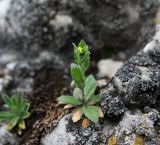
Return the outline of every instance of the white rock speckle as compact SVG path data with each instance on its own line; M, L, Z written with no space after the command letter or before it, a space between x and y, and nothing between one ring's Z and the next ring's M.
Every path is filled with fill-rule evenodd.
M67 132L66 130L66 126L68 122L68 119L70 115L67 115L63 117L56 128L49 134L48 134L43 138L41 140L41 145L64 145L73 144L75 139L75 138L72 134Z
M111 59L103 59L105 60L101 60L98 62L98 66L99 72L97 76L100 77L104 77L109 76L107 77L112 78L117 71L123 64L123 62L119 61L115 61Z

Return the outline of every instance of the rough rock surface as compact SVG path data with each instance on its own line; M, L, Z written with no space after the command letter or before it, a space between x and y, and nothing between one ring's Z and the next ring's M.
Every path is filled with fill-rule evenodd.
M58 125L51 134L49 134L44 138L41 140L41 144L48 145L52 145L54 142L56 145L69 144L73 144L75 139L75 135L74 137L71 133L67 133L66 128L67 123L68 125L68 120L70 116L69 115L65 115L67 116L64 116L61 120ZM64 139L65 137L65 141Z
M83 128L81 125L82 122L74 123L74 126L71 119L71 115L65 115L61 120L58 125L51 134L46 135L43 139L42 137L41 144L44 145L65 145L63 144L70 145L84 145L82 144L89 145L93 145L97 144L106 145L106 141L105 136L104 136L102 131L103 127L103 125L98 124L100 123L94 124L92 122L88 128Z
M70 145L81 145L85 144L89 145L102 144L102 145L108 143L108 145L137 145L141 144L150 145L159 145L160 141L160 89L160 62L159 58L160 48L160 41L159 37L160 33L160 26L157 26L157 31L151 42L146 45L145 48L130 59L118 70L113 79L106 87L101 90L101 106L106 117L97 124L90 124L89 127L84 129L81 124L81 121L77 123L73 123L70 117L65 121L69 122L64 124L59 123L59 124L51 134L45 136L42 140L43 140L42 145L46 145L52 139L52 145L57 145L58 143L54 141L56 135L56 141L60 141L61 145L65 144ZM65 132L61 133L67 137L62 138L62 135L58 135L61 131L61 127L65 128ZM72 143L67 141L72 139Z
M64 66L64 62L57 56L53 53L50 53L46 51L42 51L35 57L31 58L22 56L20 53L12 52L14 53L9 52L3 53L2 57L0 59L0 65L1 71L0 69L1 74L0 79L0 93L2 94L7 92L8 93L12 93L12 94L18 91L25 92L27 93L32 91L33 87L34 79L37 74L43 69L60 69L64 71L66 67Z
M150 43L147 44L144 49L130 59L118 70L113 79L111 83L105 88L101 92L101 105L103 110L107 117L114 118L118 118L122 117L121 121L118 123L119 129L113 133L117 138L119 140L118 144L131 144L132 138L134 142L137 135L143 137L143 142L148 145L152 144L155 145L159 145L160 139L160 133L159 131L160 129L159 125L160 119L160 62L159 58L160 48L160 41L159 37L160 33L160 26L157 26L157 32ZM125 133L126 139L121 137L123 133ZM129 131L130 136L126 135ZM138 107L141 111L137 111Z
M159 43L160 45L159 37L158 33L157 33L153 40L148 44L146 46L143 51L139 52L136 56L134 56L126 62L125 63L117 72L114 77L114 78L110 84L105 89L101 94L102 99L101 104L103 108L105 113L110 116L118 116L123 113L126 108L138 107L142 107L143 109L146 105L147 106L153 107L159 111L160 111L158 107L159 105L160 89L160 67L159 54L160 50ZM153 44L153 41L157 43L156 48Z
M31 0L0 0L0 32L1 36L0 41L0 93L13 93L17 91L31 92L34 79L33 79L40 70L45 67L58 67L65 68L64 62L68 62L69 53L71 48L72 48L71 43L83 38L87 41L92 48L97 49L103 48L124 49L129 50L130 55L133 46L133 50L141 48L154 32L153 19L159 4L158 0L150 1L139 1L117 0L113 2L112 0L106 0L99 1L95 0L91 1L89 0L85 1L75 0ZM59 56L54 52L57 52L64 57Z
M111 59L103 59L99 61L97 65L99 70L98 74L97 75L98 79L99 78L107 77L112 78L120 67L122 67L123 63L122 61L115 61Z
M7 10L2 11L1 18L0 31L2 34L1 40L2 47L7 45L9 48L14 49L32 54L34 51L36 52L44 49L51 50L55 52L59 51L64 52L70 51L71 43L78 41L83 38L87 41L92 48L96 49L107 48L105 49L111 48L113 51L113 53L124 49L129 52L127 58L134 52L143 47L149 39L154 34L153 19L159 5L159 0L146 1L142 0L114 0L85 0L87 1L81 0L31 0L1 0L2 6L6 8Z
M18 142L15 135L11 134L7 129L6 123L5 125L4 123L2 124L1 122L0 127L0 145L18 145Z
M120 121L116 124L110 123L112 122L107 122L106 125L103 130L104 133L106 138L110 139L111 136L113 136L116 138L117 142L118 145L140 145L135 143L136 139L140 137L141 139L142 137L143 143L141 144L150 145L159 145L160 138L157 136L156 131L154 126L159 117L160 117L158 112L154 110L149 110L151 111L147 113L143 113L139 110L134 109L136 110L132 111L126 111L121 121ZM157 120L154 120L150 118L150 114L155 114L153 113L158 113L158 114L155 115L156 119Z
M108 48L115 50L121 50L126 49L130 55L138 49L142 48L151 37L154 32L153 21L159 2L158 0L145 0L147 1L139 0L134 1L132 0L101 0L103 1L95 0L10 0L0 0L0 32L1 36L0 41L0 94L7 93L11 94L17 91L30 92L33 88L34 77L43 69L47 68L50 69L65 69L64 60L68 58L72 42L76 42L83 38L95 49ZM132 116L135 118L145 118L148 122L147 127L151 128L150 135L155 135L159 131L158 120L160 107L159 92L159 82L157 81L160 77L159 70L160 59L159 46L159 42L155 40L148 44L145 49L136 56L132 58L119 70L110 84L101 95L104 101L101 105L107 117L110 116L122 117L123 112L125 114L120 123L120 122L113 127L122 126L125 116ZM69 126L74 125L70 121L66 124L67 132L67 136L70 131L75 138L76 143L80 145L84 143L90 145L99 143L106 144L108 138L104 137L105 133L102 131L105 126L105 120L96 125L92 124L89 128L85 129L79 128L79 124L75 125L75 130L69 129ZM125 111L135 107L143 108L150 105L149 111L147 113L133 114L130 112L126 115ZM58 52L60 51L64 58L60 57L53 52ZM118 139L119 136L114 132L112 132ZM154 123L154 131L151 131ZM147 130L143 129L144 131L140 135L144 133ZM152 143L157 141L156 138ZM150 111L153 107L154 111ZM148 114L146 118L144 114ZM58 145L57 141L54 145ZM154 47L156 49L149 49ZM148 81L148 75L150 79Z

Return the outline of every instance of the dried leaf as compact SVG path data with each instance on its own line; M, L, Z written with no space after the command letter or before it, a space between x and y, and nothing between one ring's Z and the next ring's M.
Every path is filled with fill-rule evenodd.
M73 105L67 104L69 105L65 105L63 109L69 109L75 107Z
M72 121L75 122L79 121L81 118L83 114L81 110L81 108L77 108L73 110L72 115Z
M82 122L82 127L84 128L88 128L90 124L90 123L89 119L85 118L84 118Z
M102 118L104 117L104 115L101 108L99 107L97 107L97 109L99 113L99 117Z

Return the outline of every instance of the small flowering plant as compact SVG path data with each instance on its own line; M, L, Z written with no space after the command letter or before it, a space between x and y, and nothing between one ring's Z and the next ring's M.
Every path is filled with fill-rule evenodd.
M83 114L90 120L95 123L97 123L99 119L99 117L103 117L103 113L101 109L98 105L98 104L100 101L100 97L97 95L95 95L96 85L96 81L93 75L85 76L85 72L86 72L90 65L90 52L86 43L82 40L81 40L77 47L74 43L74 55L75 63L72 63L71 66L71 75L73 79L75 85L72 96L66 95L61 96L58 98L59 104L67 104L63 107L66 109L75 107L73 108L75 108L72 112L72 118L73 122L76 122L80 120Z
M1 111L0 114L0 120L3 120L8 121L8 130L13 130L11 129L15 128L17 129L17 133L20 134L21 134L22 130L26 128L25 122L25 118L26 120L30 115L29 111L30 105L27 100L27 99L24 98L23 94L19 93L16 94L10 97L8 96L3 96L3 100L5 104L4 103L4 108L8 109L6 110L8 111Z

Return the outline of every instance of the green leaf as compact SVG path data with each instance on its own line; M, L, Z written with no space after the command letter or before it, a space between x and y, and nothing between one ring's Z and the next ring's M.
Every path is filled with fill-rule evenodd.
M100 102L100 96L96 95L92 95L88 101L89 106L90 105L93 105Z
M19 109L21 108L18 108L20 104L18 104L18 97L14 96L12 96L11 99L11 110L15 113L19 112L20 110Z
M59 103L62 104L69 104L75 106L81 105L81 102L77 99L72 96L60 96L58 99Z
M2 96L2 98L5 104L4 105L5 108L10 108L11 104L10 99L8 96Z
M81 88L83 84L84 78L84 76L80 67L80 66L73 63L71 65L71 74L74 81L77 86L77 87Z
M85 83L84 92L84 96L87 102L90 98L94 93L96 89L96 81L92 75L90 75L86 78Z
M74 49L74 58L76 63L79 64L80 64L81 59L80 61L80 55L79 55L77 46L73 43Z
M76 87L73 92L73 96L78 99L81 100L83 97L82 90L81 89Z
M26 125L24 120L20 120L18 123L18 127L21 129L26 129Z
M30 116L30 113L28 112L30 105L25 97L22 93L18 93L12 96L13 97L3 96L4 104L5 102L4 106L8 109L10 109L10 110L5 112L1 111L0 114L0 120L5 120L9 121L8 128L9 129L11 130L13 128L17 125L19 121L27 118Z
M95 123L97 123L99 119L99 113L97 109L97 107L93 106L83 106L82 110L86 117L90 120Z
M29 110L30 106L31 105L27 102L25 102L24 106L20 108L24 108L22 109L27 112Z
M84 53L88 51L88 46L84 40L81 40L79 44L78 43L78 47L83 49L82 52Z
M90 52L86 52L83 58L82 63L82 69L84 73L89 67L90 63Z
M0 113L0 120L11 120L14 116L14 114L10 112L6 112L2 111Z
M82 72L84 72L88 69L90 61L89 54L90 56L90 53L88 49L88 45L86 44L84 40L81 40L79 44L78 45L77 47L75 44L73 44L74 48L74 54L75 62L79 65L81 65L83 70L85 70Z
M17 125L19 118L20 117L15 116L9 123L7 127L10 131L11 130Z
M27 112L23 111L25 112L22 112L21 119L25 119L29 117L31 114L32 113Z

